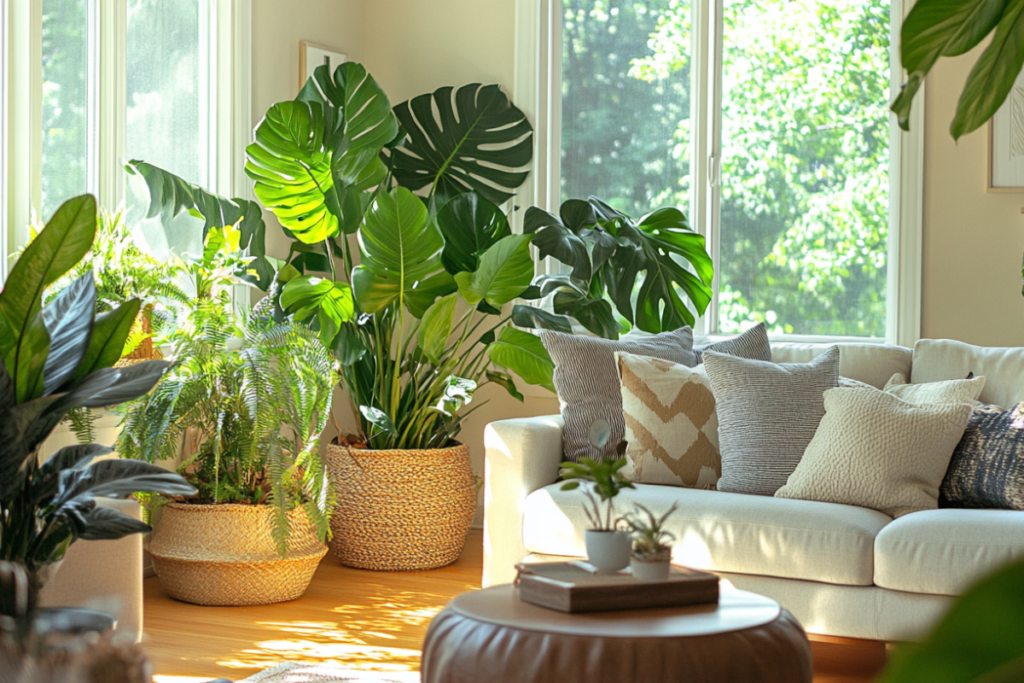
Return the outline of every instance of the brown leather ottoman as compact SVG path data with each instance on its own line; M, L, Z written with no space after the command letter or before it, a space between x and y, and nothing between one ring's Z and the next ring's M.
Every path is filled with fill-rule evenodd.
M723 586L719 605L569 615L519 601L515 587L506 585L463 594L455 598L431 623L423 646L422 683L573 683L680 682L703 683L812 683L811 648L798 621L767 597Z

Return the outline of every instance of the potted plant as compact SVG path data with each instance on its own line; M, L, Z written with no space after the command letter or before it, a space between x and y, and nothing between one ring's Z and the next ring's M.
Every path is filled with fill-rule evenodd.
M677 510L676 502L660 517L655 516L648 508L638 503L634 505L646 518L641 517L638 513L626 513L624 520L632 535L632 550L630 564L634 577L643 580L665 580L669 575L671 559L671 549L675 536L664 529L666 520Z
M646 273L643 287L672 308L663 315L642 315L642 328L673 329L687 321L682 293L710 275L702 237L689 230L679 212L636 223L597 200L564 206L555 222L533 211L525 234L513 234L507 206L527 177L533 149L532 126L496 84L443 88L391 107L385 94L361 65L349 61L332 71L320 66L295 100L274 104L257 127L245 164L257 197L278 219L293 244L277 271L266 306L280 321L289 316L313 327L341 365L341 378L360 428L328 448L327 457L339 490L340 512L334 519L333 553L346 565L376 569L421 569L442 566L458 558L475 511L476 490L467 447L456 440L478 389L494 383L522 401L513 377L551 389L553 365L539 337L518 327L542 327L570 331L574 320L598 335L614 336L634 323L633 305L627 303L640 273ZM243 200L219 198L143 161L128 165L150 187L150 214L172 217L184 209L201 214L209 227L214 215L234 216L257 263L265 262L263 221ZM534 242L546 254L572 260L573 274L535 284ZM676 262L693 261L697 277ZM621 321L614 318L609 300L618 302ZM693 300L700 312L710 294ZM540 306L514 305L544 299Z
M79 540L113 539L150 530L148 525L118 511L96 506L98 497L122 498L141 491L185 496L195 490L179 476L148 463L131 460L97 460L112 450L97 443L65 447L40 463L39 446L73 408L106 408L144 395L162 378L170 363L153 360L125 368L112 367L119 359L142 302L135 298L98 317L94 314L96 293L91 273L77 279L44 307L43 291L76 265L90 249L96 232L96 206L94 198L85 194L64 203L14 265L0 294L0 451L0 559L23 565L29 579L29 606L36 604L39 590L58 567L70 545Z
M636 487L619 472L627 463L625 456L626 442L618 443L615 456L605 456L599 461L583 457L580 463L566 462L561 463L561 476L566 480L559 489L565 491L581 489L585 496L584 510L590 526L585 530L585 542L589 563L600 571L619 571L630 564L630 537L628 531L618 528L620 519L614 515L614 500L623 489Z
M126 408L118 450L122 455L152 462L177 457L183 447L184 455L178 472L198 490L193 498L179 497L163 506L149 546L156 571L166 591L176 599L203 605L261 605L300 598L327 549L328 520L336 501L319 450L319 440L328 420L335 377L330 356L310 329L253 316L236 319L227 300L218 305L218 291L191 315L191 325L179 331L173 347L176 364L155 392ZM219 240L221 231L213 231L208 245Z

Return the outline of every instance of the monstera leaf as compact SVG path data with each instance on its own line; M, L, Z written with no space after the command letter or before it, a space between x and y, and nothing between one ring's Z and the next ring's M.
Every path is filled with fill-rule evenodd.
M145 181L149 191L149 203L146 218L159 217L165 226L175 217L184 211L200 216L204 221L202 238L204 244L211 229L237 225L240 233L240 247L248 250L249 255L255 258L250 265L256 276L242 275L266 292L274 276L274 262L266 256L265 239L266 228L261 208L254 202L240 198L230 199L208 192L202 188L160 168L144 161L133 160L124 165L127 173L140 175Z
M354 316L354 304L352 291L349 285L321 278L305 276L289 280L284 288L281 298L281 306L294 315L297 320L304 321L316 317L319 327L319 337L324 346L332 350L336 345L338 334L343 324L352 320Z
M451 293L456 288L452 276L442 269L441 256L444 240L438 228L428 220L427 210L422 201L407 189L399 187L388 193L379 194L365 216L364 224L359 232L361 264L352 271L352 286L359 309L364 313L375 313L392 304L404 306L419 319L436 298Z
M658 209L637 222L592 196L588 201L569 200L563 204L558 217L536 208L527 210L524 223L526 234L536 234L533 242L542 257L551 256L572 268L571 276L558 274L545 276L540 280L541 294L552 297L554 314L573 317L590 331L608 338L616 338L619 330L606 296L625 320L645 331L655 333L693 324L696 315L703 314L710 302L713 264L706 251L704 237L691 230L683 213L675 208ZM517 324L532 320L539 327L561 329L566 321L523 309L519 312ZM694 306L691 312L684 297Z
M475 193L465 193L459 195L447 203L439 210L435 219L445 239L442 261L447 271L454 275L461 272L472 272L477 270L479 255L503 238L512 234L507 218L498 206Z
M393 150L394 177L400 185L415 191L430 187L431 195L445 201L471 189L495 204L501 204L510 199L529 174L524 168L532 161L533 130L525 114L511 103L498 85L470 84L453 92L453 88L445 87L397 105L394 111L407 137L403 144Z
M271 107L255 130L255 142L247 147L246 173L254 180L256 196L298 240L308 244L318 243L342 233L349 234L358 229L363 207L359 195L384 180L387 170L378 156L382 148L398 135L398 125L385 94L360 64L348 62L339 65L332 77L327 66L318 67L295 101L278 103Z

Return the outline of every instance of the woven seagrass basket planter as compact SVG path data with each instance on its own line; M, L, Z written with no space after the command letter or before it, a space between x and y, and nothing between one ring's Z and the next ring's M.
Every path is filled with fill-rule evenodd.
M353 449L331 444L327 449L327 466L335 487L339 505L331 520L332 536L330 543L332 554L344 565L357 568L390 571L431 569L446 566L458 559L471 526L476 504L476 486L470 464L468 446L460 444L449 448L426 450L383 450Z
M233 606L272 604L297 599L305 592L320 561L327 551L302 508L297 508L288 513L291 527L286 558L281 559L272 537L274 510L268 505L207 505L171 503L162 508L159 522L152 533L149 550L162 585L172 598L195 604Z

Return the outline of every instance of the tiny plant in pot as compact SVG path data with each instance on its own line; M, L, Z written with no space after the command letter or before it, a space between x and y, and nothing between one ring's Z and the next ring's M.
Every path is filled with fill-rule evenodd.
M623 518L632 536L632 551L630 566L635 577L642 580L662 580L667 578L670 570L671 548L676 536L664 529L666 521L678 508L675 503L659 518L647 507L636 503L637 512L627 513Z
M581 462L563 462L561 472L565 480L560 489L565 491L581 489L585 496L584 510L590 526L585 532L585 543L590 564L600 571L619 571L629 565L630 549L629 532L618 528L619 521L614 512L614 499L624 488L634 488L633 484L621 474L621 469L627 464L623 454L627 445L621 441L616 450L618 456L606 456L599 461L588 458L581 458Z

